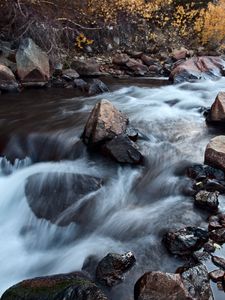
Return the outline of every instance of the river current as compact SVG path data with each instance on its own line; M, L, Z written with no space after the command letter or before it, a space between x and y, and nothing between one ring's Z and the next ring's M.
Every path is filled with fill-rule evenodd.
M114 300L132 300L134 282L146 271L155 270L173 272L184 262L168 254L161 242L165 230L188 225L207 226L206 220L207 215L193 208L193 198L184 195L191 182L184 176L185 167L194 163L203 163L205 147L209 141L216 133L206 126L203 110L211 105L219 91L225 91L225 78L217 81L204 81L196 83L186 83L179 85L168 85L163 82L159 85L148 81L139 81L111 83L112 92L99 96L90 98L74 97L72 90L29 90L17 95L0 95L0 192L0 295L10 286L24 279L39 276L81 270L84 262L91 255L101 258L109 252L119 252L134 251L138 263L127 275L125 281L111 290L108 297ZM95 193L95 206L82 223L75 223L62 227L42 219L37 219L28 205L25 194L25 185L29 177L35 173L64 172L93 175L104 179L103 187ZM140 167L122 166L96 155L90 154L79 140L89 113L96 102L103 98L107 99L128 116L131 124L146 137L138 142L145 159L145 165ZM216 300L222 299L222 293L216 292ZM85 197L80 201L89 201ZM223 200L220 207L223 211Z

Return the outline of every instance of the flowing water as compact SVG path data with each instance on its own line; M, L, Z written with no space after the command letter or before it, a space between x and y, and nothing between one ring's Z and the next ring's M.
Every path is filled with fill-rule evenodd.
M0 149L2 156L0 163L1 168L0 181L0 294L10 286L23 279L43 275L67 272L81 269L86 258L92 255L101 258L109 252L117 252L134 251L138 262L127 276L125 282L108 291L111 300L132 300L134 282L146 271L155 270L175 272L176 268L182 265L182 261L167 254L161 242L163 233L170 228L186 225L197 225L205 227L207 215L193 208L193 200L184 194L191 182L183 175L185 167L193 163L203 163L205 148L210 138L217 134L211 129L207 128L201 109L211 105L217 93L225 88L225 79L174 86L165 84L160 87L147 81L111 83L113 92L93 98L74 98L72 90L44 90L26 91L18 95L3 95L0 99ZM95 205L83 222L62 227L44 220L36 218L27 203L24 188L29 176L35 173L60 172L88 174L103 178L105 183L102 188L95 192ZM146 138L137 142L145 157L145 167L120 166L96 155L89 154L79 140L89 113L96 102L104 96L128 116L132 125L140 130ZM223 299L223 292L216 292L216 300ZM80 201L89 201L87 197ZM223 199L220 208L223 209Z

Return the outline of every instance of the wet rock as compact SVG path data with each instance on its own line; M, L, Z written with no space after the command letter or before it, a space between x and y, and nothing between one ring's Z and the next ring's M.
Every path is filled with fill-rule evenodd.
M140 134L138 130L133 127L129 126L129 128L128 126L126 130L126 134L132 141L136 142Z
M218 198L219 194L219 192L215 192L199 191L195 196L195 205L203 209L207 210L211 212L214 212L218 210L219 202Z
M208 251L197 251L193 253L193 258L196 263L203 263L209 260L210 259L210 255ZM205 243L203 247L205 250Z
M174 300L191 300L190 296L187 290L186 290L179 274L164 273L157 271L159 272L149 272L144 274L136 283L134 289L134 300L169 300L167 299Z
M23 281L13 286L6 291L2 296L1 300L10 300L14 299L23 300L57 300L61 299L68 300L107 300L107 298L101 290L91 281L84 275L80 272L75 272L73 273L56 275L45 277L36 278L28 280Z
M130 140L127 136L119 135L121 136L116 136L115 138L108 142L106 142L102 148L103 153L110 156L118 162L120 163L139 164L143 161L143 157L141 153L139 152L137 147L135 143Z
M92 59L87 59L89 60L76 60L72 62L71 67L77 71L80 76L86 77L99 76L101 75L100 66L96 61Z
M225 184L224 180L223 182L218 181L213 179L214 180L208 180L205 182L203 184L205 190L210 192L214 192L216 191L222 194L224 194L225 192Z
M89 96L93 96L99 94L109 92L109 90L105 83L98 79L93 79L91 83L89 83L88 90L88 94Z
M92 146L94 145L111 139L118 135L125 133L127 127L128 121L127 116L120 112L112 103L107 100L102 100L96 104L93 109L86 124L84 131L83 136L84 143Z
M49 60L47 54L40 49L30 38L25 38L27 39L23 39L16 54L17 73L23 85L28 86L42 86L46 84L50 77L50 73Z
M74 83L74 88L76 88L80 90L80 91L84 93L88 92L88 83L82 79L76 79L72 82Z
M225 66L225 62L222 58L218 57L208 56L203 56L201 57L194 57L190 59L175 66L170 75L170 80L174 83L181 83L186 81L190 81L202 79L209 79L216 78L222 76L222 70L223 72Z
M11 92L12 91L19 91L19 86L16 80L14 75L10 69L4 65L0 64L0 90L3 91Z
M81 174L49 172L50 173L40 173L32 175L28 178L25 188L25 193L28 203L36 217L43 218L52 222L53 223L57 222L60 225L67 225L72 222L81 222L87 220L87 218L94 206L93 196L76 207L76 203L84 197L97 190L102 186L102 179L84 174Z
M204 244L208 241L208 232L205 230L201 228L197 227L186 227L181 229L172 231L166 233L163 239L165 245L169 252L175 255L178 255L183 256L192 254L193 252L201 249Z
M193 267L182 273L181 276L184 285L187 290L191 296L190 300L191 299L195 300L212 300L214 299L209 280L208 276L208 272L206 266L202 264Z
M200 181L208 178L209 179L215 179L221 181L225 180L225 176L223 171L209 166L207 165L196 164L187 168L187 175L191 178Z
M223 269L224 271L225 269L225 259L221 257L216 256L212 256L212 262L217 266Z
M212 166L216 168L222 169L224 172L225 168L225 136L223 136L222 135L214 138L210 141L206 148L205 155L205 163Z
M125 273L131 269L134 265L136 261L136 260L133 253L132 252L128 252L122 255L114 253L110 253L101 260L98 265L96 271L96 277L97 281L103 285L110 287L114 286L122 282L124 278L124 273Z
M217 214L219 215L214 215L209 218L209 225L208 227L209 231L215 230L218 229L225 228L225 215L223 214Z
M67 81L71 81L76 79L79 78L79 74L73 69L65 69L67 70L63 70L62 73L62 78L66 80Z
M211 280L215 282L222 281L223 278L225 274L225 272L219 269L218 269L216 270L215 270L209 273L209 276Z
M225 92L220 92L217 96L214 102L211 107L210 112L208 116L207 121L211 122L220 123L224 123L225 121Z
M207 253L211 253L215 252L216 248L214 244L213 245L213 241L208 241L210 242L205 243L203 247L204 251L209 252Z
M225 243L225 228L220 228L222 229L217 229L210 231L209 235L212 240L217 243Z

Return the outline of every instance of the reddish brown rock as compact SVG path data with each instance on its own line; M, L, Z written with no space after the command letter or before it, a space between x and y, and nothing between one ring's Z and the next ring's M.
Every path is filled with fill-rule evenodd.
M218 136L212 139L211 140L207 146L205 153L205 164L221 169L224 171L225 171L225 136L221 136Z
M18 84L16 80L14 75L10 69L4 65L0 64L0 90L5 91L14 91L18 90Z
M50 71L49 60L47 54L40 49L30 38L27 38L22 41L16 54L17 73L23 85L43 85L49 80L50 76Z
M77 71L80 76L88 76L86 77L98 76L102 74L100 70L100 65L93 59L89 59L87 60L76 60L72 62L71 67Z
M126 68L134 74L134 75L139 76L144 76L147 72L148 74L148 67L140 62L134 59L129 59L129 60L126 64Z
M181 83L181 82L197 80L202 79L209 79L218 77L222 76L223 72L224 72L225 62L222 58L218 57L208 56L204 56L202 57L194 57L190 59L175 66L170 75L170 80L174 82L175 83Z
M225 92L220 92L217 96L212 106L211 107L209 116L208 121L212 122L223 123L225 122Z
M172 57L175 61L179 60L184 59L187 57L188 51L187 49L183 48L179 49L175 49L172 53Z
M158 272L150 272L145 274L136 282L134 290L134 299L137 300L169 300L167 299L174 300L189 300L191 299L189 294L185 288L179 274L174 274Z
M117 65L122 66L126 65L126 64L129 60L130 59L128 55L126 54L116 54L113 58L112 62Z
M223 270L217 269L219 270L215 270L209 273L209 276L212 281L217 282L222 280L225 274L225 272Z
M225 228L221 228L219 229L215 229L211 231L210 231L209 235L212 240L217 243L225 243Z
M112 103L107 100L102 100L96 104L93 109L86 124L85 129L83 135L83 139L86 144L90 145L94 145L111 139L118 135L125 133L127 127L128 121L127 116L120 112Z
M216 256L212 256L212 262L217 266L223 269L224 271L225 269L225 259L221 257Z

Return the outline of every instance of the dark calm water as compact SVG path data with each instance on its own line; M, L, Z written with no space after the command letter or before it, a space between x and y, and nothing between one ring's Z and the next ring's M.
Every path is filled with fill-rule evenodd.
M134 251L138 263L129 273L124 283L112 289L109 294L111 299L132 300L134 282L146 271L157 270L173 272L184 263L180 260L168 255L161 243L162 235L167 229L187 225L207 226L207 215L193 208L193 200L182 192L191 183L182 175L186 166L194 162L203 163L205 146L216 133L206 127L201 108L211 106L218 91L225 90L225 79L190 84L186 83L178 86L166 85L165 80L159 83L135 79L110 82L112 92L101 96L90 98L74 97L73 89L29 90L17 95L0 95L0 148L1 157L0 189L1 193L0 208L0 294L11 285L26 278L50 274L80 270L86 258L91 254L101 258L109 252ZM64 172L88 174L103 178L105 182L104 186L96 192L95 205L88 218L80 224L73 223L64 228L36 218L27 204L24 187L29 176L41 172ZM131 123L145 135L148 139L139 141L140 148L146 158L145 167L120 166L100 157L91 155L80 141L80 137L89 113L96 102L102 98L106 98L128 115ZM220 292L214 287L216 300L224 299L224 293ZM221 196L221 210L225 207L223 198Z

